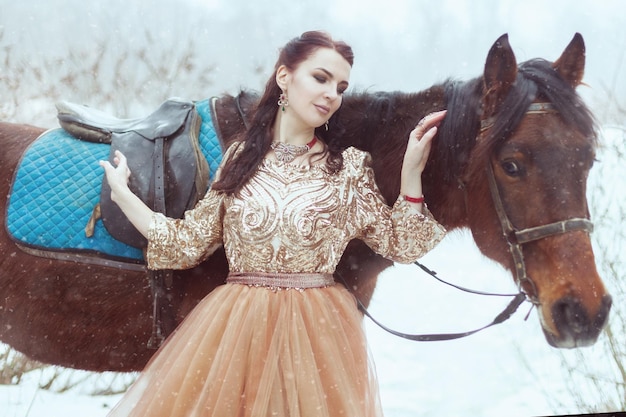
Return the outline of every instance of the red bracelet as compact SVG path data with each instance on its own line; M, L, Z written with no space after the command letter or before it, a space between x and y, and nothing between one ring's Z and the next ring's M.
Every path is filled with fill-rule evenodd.
M405 201L413 203L423 203L424 201L424 197L423 195L416 198L405 195L403 197Z

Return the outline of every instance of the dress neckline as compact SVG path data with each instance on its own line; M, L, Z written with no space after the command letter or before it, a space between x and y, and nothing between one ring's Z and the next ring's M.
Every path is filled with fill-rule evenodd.
M321 170L325 167L325 163L318 163L310 165L305 165L292 162L283 162L278 160L274 160L267 157L263 159L263 163L272 167L281 167L301 171Z

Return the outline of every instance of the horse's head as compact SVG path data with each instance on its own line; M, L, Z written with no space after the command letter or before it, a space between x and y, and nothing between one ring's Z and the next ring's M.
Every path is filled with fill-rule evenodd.
M468 153L464 171L458 175L464 185L468 221L477 244L484 254L504 265L513 272L520 287L537 306L541 323L548 342L556 347L569 348L593 344L604 326L611 306L611 300L596 269L589 233L591 226L586 198L587 177L595 156L596 133L593 118L574 89L581 83L584 68L585 50L582 37L577 33L559 59L553 63L539 59L517 64L506 35L497 40L489 52L483 76L470 84L477 115L465 115L479 132ZM449 113L447 119L458 117Z

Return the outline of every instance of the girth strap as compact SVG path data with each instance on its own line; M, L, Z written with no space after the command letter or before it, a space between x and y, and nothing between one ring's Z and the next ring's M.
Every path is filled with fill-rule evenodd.
M154 210L161 213L166 213L165 190L165 165L164 158L165 160L164 137L155 138L153 172L154 178Z
M173 270L149 270L148 273L153 303L152 316L153 320L152 333L150 338L146 344L149 349L158 349L168 335L172 333L176 326L175 318L171 306L171 293L170 289L173 282Z
M170 334L174 329L175 325L168 295L173 282L173 270L150 270L149 274L150 286L153 299L153 325L152 334L148 342L148 348L153 349L157 349L163 342L166 336ZM161 213L166 213L165 188L165 160L164 138L159 137L154 140L153 167L154 189L154 210Z

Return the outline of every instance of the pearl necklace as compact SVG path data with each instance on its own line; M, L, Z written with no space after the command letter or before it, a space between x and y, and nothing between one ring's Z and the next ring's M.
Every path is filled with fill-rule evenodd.
M294 145L275 141L271 143L271 148L274 152L277 160L284 163L291 163L297 157L305 154L317 143L317 138L313 137L311 141L305 145Z

